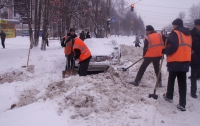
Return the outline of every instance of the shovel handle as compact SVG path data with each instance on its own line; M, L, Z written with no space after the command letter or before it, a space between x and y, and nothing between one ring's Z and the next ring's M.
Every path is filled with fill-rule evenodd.
M143 59L145 57L142 57L142 58L138 60L128 67L124 69L128 70L126 69L128 69Z
M158 83L160 76L162 66L164 57L164 53L162 56L161 63L159 67L159 70L156 83L154 90L154 95L156 92L156 88L158 87ZM166 38L164 48L166 48L167 43L167 39Z

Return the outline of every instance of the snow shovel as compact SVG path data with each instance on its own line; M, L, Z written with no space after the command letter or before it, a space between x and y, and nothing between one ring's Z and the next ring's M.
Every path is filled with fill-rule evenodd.
M27 65L26 66L22 66L22 68L30 67L28 66L29 62L30 53L32 42L33 38L32 37L34 36L31 35L30 41L30 45L28 54ZM33 65L32 64L32 66L33 66Z
M161 63L159 68L159 72L158 72L156 84L154 89L153 94L149 94L149 98L153 97L151 98L156 99L158 98L158 95L156 95L156 90L158 86L158 83L160 76L162 64L163 64L164 54L162 56ZM166 48L167 38L165 41L165 47L163 48Z
M142 58L138 60L128 67L126 68L122 68L123 71L126 71L131 67L143 59L143 56Z
M76 75L77 73L77 71L75 69L74 71L75 61L74 59L72 69L67 69L69 70L62 71L62 77L65 78L66 76L64 75L68 75L68 76L72 75Z

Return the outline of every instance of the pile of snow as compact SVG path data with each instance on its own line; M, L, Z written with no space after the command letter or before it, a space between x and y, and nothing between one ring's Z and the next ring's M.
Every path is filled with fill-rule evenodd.
M190 97L190 88L188 88L187 99L186 112L179 111L176 107L179 97L178 92L177 81L176 83L174 95L174 103L168 103L162 98L162 94L166 92L167 81L168 73L166 69L166 63L165 61L162 70L162 75L163 87L157 89L157 93L159 96L158 100L148 98L148 95L152 93L155 85L156 79L152 63L147 69L139 87L135 87L127 83L134 80L142 61L138 63L125 72L120 69L123 67L127 67L142 57L143 48L135 48L132 42L136 37L111 37L116 41L121 42L121 47L122 57L120 63L111 67L107 73L102 73L95 75L91 75L84 77L80 77L77 75L62 79L61 72L65 67L65 58L61 47L59 41L54 40L50 40L50 45L45 52L36 47L31 50L30 64L35 66L30 69L20 67L26 63L29 44L28 39L19 37L19 38L6 40L6 50L0 50L0 57L2 56L3 60L0 64L0 66L6 66L0 68L0 102L0 126L27 126L42 126L46 125L51 126L91 126L95 125L100 126L104 125L121 126L154 126L179 126L177 125L185 126L189 125L198 126L200 122L199 117L200 112L199 108L200 102L200 95L198 99L194 99ZM3 78L13 78L11 82ZM22 54L23 51L27 51L26 54ZM188 79L188 87L190 87L190 83ZM9 60L9 65L5 62ZM18 49L18 53L14 52ZM198 86L198 88L198 93L200 90Z

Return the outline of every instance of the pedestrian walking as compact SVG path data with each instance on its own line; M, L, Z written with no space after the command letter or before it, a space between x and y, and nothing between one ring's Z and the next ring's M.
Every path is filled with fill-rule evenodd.
M6 35L2 29L0 35L1 39L1 43L4 50L5 48L5 41Z
M140 42L138 34L136 34L136 38L134 42L132 43L135 43L135 47L140 47L141 42Z

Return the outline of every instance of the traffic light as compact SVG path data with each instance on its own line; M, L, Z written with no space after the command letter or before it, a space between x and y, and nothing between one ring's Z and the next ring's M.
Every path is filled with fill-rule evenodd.
M131 4L131 12L135 11L134 10L134 4Z

